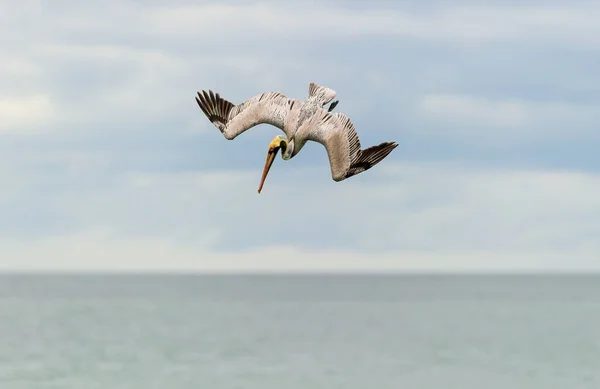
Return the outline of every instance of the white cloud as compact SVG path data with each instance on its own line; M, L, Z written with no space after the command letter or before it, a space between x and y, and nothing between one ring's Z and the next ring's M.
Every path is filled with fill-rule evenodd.
M419 102L418 109L426 117L434 119L440 123L447 123L457 125L458 131L465 131L472 135L474 128L480 136L504 137L512 140L516 137L527 137L536 136L551 137L557 135L573 136L575 134L586 134L594 136L597 126L600 122L600 114L594 105L557 102L548 102L528 101L520 99L492 99L481 96L474 96L454 94L430 94L423 97ZM488 132L482 132L482 128L498 130L494 133ZM510 131L507 136L506 130Z
M572 251L538 250L534 251L434 250L421 251L399 250L380 253L366 253L340 249L326 250L309 250L286 246L273 246L239 252L214 252L193 244L182 244L163 239L115 238L93 231L66 236L53 237L31 242L15 241L3 241L0 271L132 271L250 272L297 271L301 272L322 271L349 272L409 271L482 272L493 271L508 272L528 271L539 272L566 271L599 271L600 266L596 260L599 251L582 250Z
M12 78L17 77L22 79L39 75L41 71L39 64L35 64L35 63L27 59L22 57L6 56L2 56L3 61L0 64L0 77L5 78L11 77Z
M342 183L331 182L327 165L312 169L299 168L300 161L285 163L278 161L262 195L256 192L261 167L243 172L221 172L174 174L128 174L108 187L91 191L66 191L46 201L62 219L72 224L71 232L59 236L48 231L41 240L16 243L18 236L2 243L2 267L13 266L16 260L40 264L36 251L50 253L56 266L72 267L76 257L82 267L94 267L100 255L113 258L102 261L105 266L142 266L147 269L177 266L214 269L228 266L261 269L269 268L366 267L461 269L471 266L475 268L599 268L590 259L600 257L597 239L600 234L600 175L564 172L475 170L443 165L429 166L394 165L389 161L360 176ZM91 231L95 233L78 238L77 231Z
M380 212L379 207L370 205L373 211L368 224L374 229L362 235L368 240L368 247L416 247L429 248L436 247L442 250L541 250L545 249L574 250L600 236L600 175L554 171L514 171L454 168L442 165L424 166L387 166L381 170L389 173L383 182L371 187L365 186L364 190L371 190L378 194L385 193L382 201L388 213Z
M411 12L394 9L358 9L339 8L323 5L317 14L309 3L298 3L288 4L264 2L244 5L229 5L219 4L158 7L142 15L145 24L161 27L157 30L172 36L198 39L205 42L231 42L235 38L249 42L258 38L291 39L337 38L346 39L353 37L370 35L403 36L417 39L472 44L507 42L520 42L557 43L581 46L596 46L600 44L600 28L596 22L600 14L600 7L587 5L551 6L466 6L441 7L419 12ZM238 31L244 31L244 36L238 35Z
M200 4L182 2L160 5L117 2L106 2L101 8L72 5L49 10L54 18L48 22L52 29L52 35L67 38L70 42L83 38L128 41L164 42L166 38L176 45L184 43L216 48L220 45L236 46L257 44L268 46L266 39L293 44L293 39L352 39L358 36L394 36L449 43L468 44L484 44L504 42L557 44L596 48L600 43L600 27L597 22L600 15L600 6L586 2L573 2L557 5L507 5L500 2L475 6L466 2L440 6L406 9L391 2L385 7L372 7L365 9L355 9L344 6L324 3L319 6L319 12L315 12L313 4L306 2L286 2L261 1L251 3L225 4L215 2ZM41 1L37 7L20 7L19 16L23 13L40 18L45 15L38 10L46 4Z
M0 131L5 130L14 130L42 124L52 120L55 114L55 109L52 100L49 95L41 94L22 97L10 97L0 96Z
M56 71L65 82L64 87L72 87L79 96L62 102L64 113L60 117L64 124L88 124L108 123L126 126L132 123L150 123L159 119L172 116L185 97L179 95L179 90L173 88L173 83L178 87L182 81L182 75L189 74L191 66L178 57L168 56L159 50L142 49L116 45L43 45L35 48L34 56L47 63L56 64ZM81 84L74 85L68 74L70 70L87 75ZM186 101L192 101L193 92L191 87ZM53 84L54 88L60 89L61 85ZM74 70L69 64L78 64ZM188 108L194 106L188 103Z
M445 119L453 120L463 123L470 123L474 122L478 125L484 124L492 126L506 126L510 127L526 125L530 117L527 107L523 103L516 101L491 101L485 98L468 96L445 94L438 94L436 95L428 95L423 98L420 104L420 108L425 114Z

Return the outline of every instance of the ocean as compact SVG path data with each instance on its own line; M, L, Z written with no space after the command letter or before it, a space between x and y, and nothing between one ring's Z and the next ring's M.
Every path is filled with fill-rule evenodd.
M294 389L298 388L389 389L600 389L600 276L552 275L523 276L509 275L81 275L4 275L0 276L0 389L70 388L75 389L181 389Z

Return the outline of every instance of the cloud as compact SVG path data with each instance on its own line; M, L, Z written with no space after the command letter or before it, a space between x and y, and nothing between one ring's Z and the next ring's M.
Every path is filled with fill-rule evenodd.
M355 9L322 4L320 13L315 13L311 5L295 2L293 7L272 2L239 5L212 4L158 7L143 13L140 24L151 26L167 32L167 36L188 39L195 37L201 41L231 44L235 37L249 43L258 39L350 39L361 36L392 36L447 43L470 44L481 44L519 42L574 45L584 47L598 47L600 31L596 20L600 13L600 7L586 5L552 6L493 5L489 6L457 5L450 7L436 7L430 10L420 9L412 12L392 7L373 7L369 9ZM245 37L238 37L238 30L247 31ZM225 20L228 28L220 28ZM210 34L216 30L219 34Z
M479 125L485 123L492 126L510 127L526 125L529 118L527 107L522 103L514 101L490 101L484 98L477 98L469 96L451 95L428 95L423 98L420 105L421 110L426 114L444 119L455 120L462 124L467 124L475 122Z
M596 56L599 8L582 2L553 6L539 3L489 2L484 5L438 2L322 2L317 14L312 3L236 2L227 3L180 1L175 3L107 1L100 7L63 0L51 3L32 1L9 7L0 1L0 34L13 37L0 48L0 184L0 266L65 268L103 266L142 268L319 268L447 268L595 267L588 259L598 254L598 202L597 105L600 90ZM230 143L203 117L193 98L198 89L212 89L234 103L271 89L304 99L311 80L338 91L338 109L352 118L364 146L395 139L401 146L379 166L346 182L333 184L324 147L312 143L290 162L277 160L261 196L256 193L268 141L280 130L263 124Z
M481 137L506 138L511 141L517 138L545 137L571 137L576 133L590 137L596 137L596 131L600 118L596 105L530 101L519 99L491 99L481 96L474 96L451 94L434 94L424 96L419 103L419 108L422 114L441 123L448 123L454 128L459 128L458 132L466 133L472 136L475 130ZM482 127L493 131L481 131ZM506 131L510 131L510 136L506 137Z
M3 82L6 82L8 78L13 78L18 77L20 82L28 78L38 76L41 71L40 66L22 57L10 56L3 56L3 60L0 64L0 76Z
M583 47L596 47L600 42L600 31L596 21L600 12L600 8L582 2L568 6L496 5L474 6L468 3L440 6L429 9L419 8L409 10L386 3L373 6L367 9L346 8L344 3L322 3L319 13L315 13L312 5L297 2L292 5L276 2L223 4L216 3L168 5L149 7L136 7L129 4L123 6L114 4L101 11L113 18L98 18L89 23L82 23L79 19L69 16L61 18L60 25L72 30L85 30L87 34L104 32L114 25L128 24L128 36L140 37L161 35L161 39L173 39L190 44L195 41L205 45L239 45L268 40L347 39L362 36L393 36L448 43L475 44L518 42L577 45ZM139 16L134 23L127 19L126 14L136 12Z
M34 95L21 98L13 98L0 97L0 131L34 126L47 122L52 119L55 113L51 98L47 95Z
M396 251L372 254L340 249L334 250L312 250L283 246L272 246L240 252L224 253L208 251L194 244L181 244L162 239L126 239L107 236L101 232L93 231L60 237L51 237L30 243L15 241L3 241L3 254L8 254L0 263L0 271L110 271L155 272L159 271L192 272L310 272L318 271L349 272L468 272L505 272L526 271L531 272L598 271L597 251L584 250L572 251L468 251Z
M332 266L342 265L347 260L351 269L354 257L359 267L367 266L367 258L374 258L371 263L374 267L413 268L421 265L402 262L401 258L423 258L423 266L441 269L461 268L460 254L472 259L480 255L484 267L501 258L512 266L511 253L522 259L531 256L522 266L536 266L546 258L554 258L558 267L568 263L574 266L592 266L589 257L600 253L596 240L600 233L600 175L566 172L478 170L461 167L382 164L373 170L342 183L332 183L326 162L318 169L277 162L261 196L255 193L261 166L243 171L214 171L203 173L129 173L119 176L104 188L80 186L79 190L52 191L45 195L45 211L37 216L57 220L36 220L35 214L18 207L33 200L28 189L18 196L0 201L8 218L0 224L4 239L3 247L11 247L24 238L11 221L28 218L42 229L24 241L37 245L59 245L54 251L84 253L87 246L101 239L123 263L132 263L128 258L143 254L146 268L171 266L160 262L169 255L182 266L194 266L198 269L222 266L210 262L224 257L251 258L254 268L293 267L300 261L306 266L318 266L304 257L316 255ZM156 250L141 250L142 242L158 241ZM76 237L82 231L92 231L92 243ZM62 255L54 254L56 266L71 266L72 262L61 262ZM199 257L210 258L196 265L188 261ZM273 247L284 247L280 257ZM264 250L272 253L261 260ZM9 258L9 250L1 256ZM95 263L86 257L85 263ZM380 263L376 258L388 258Z

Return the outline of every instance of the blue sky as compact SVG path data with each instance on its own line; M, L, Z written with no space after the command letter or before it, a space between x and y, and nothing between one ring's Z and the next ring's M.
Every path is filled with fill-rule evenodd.
M586 271L600 268L600 8L593 2L490 1L298 2L107 1L99 2L25 1L0 1L0 183L0 269L167 270L299 270ZM268 143L280 130L263 124L229 142L205 118L193 99L197 90L212 89L236 104L263 91L278 91L295 98L306 98L310 81L335 89L340 103L336 109L352 118L364 146L395 140L400 146L383 162L371 170L340 183L333 183L324 147L310 143L291 162L277 158L261 195L256 193Z

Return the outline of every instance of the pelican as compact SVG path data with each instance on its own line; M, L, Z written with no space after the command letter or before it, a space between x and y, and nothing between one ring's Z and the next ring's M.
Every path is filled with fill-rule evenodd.
M381 161L397 146L397 142L385 142L362 150L359 139L352 121L342 113L331 113L339 101L332 102L327 110L323 108L336 97L336 91L312 82L309 86L308 98L304 101L290 98L278 92L265 92L250 98L239 105L235 105L211 90L198 92L195 98L200 108L215 127L219 129L226 139L232 140L247 130L259 124L270 124L283 131L285 136L277 135L269 144L266 160L258 190L260 194L268 173L279 149L283 160L289 160L299 153L307 141L322 143L327 152L333 181L339 182L369 169Z

